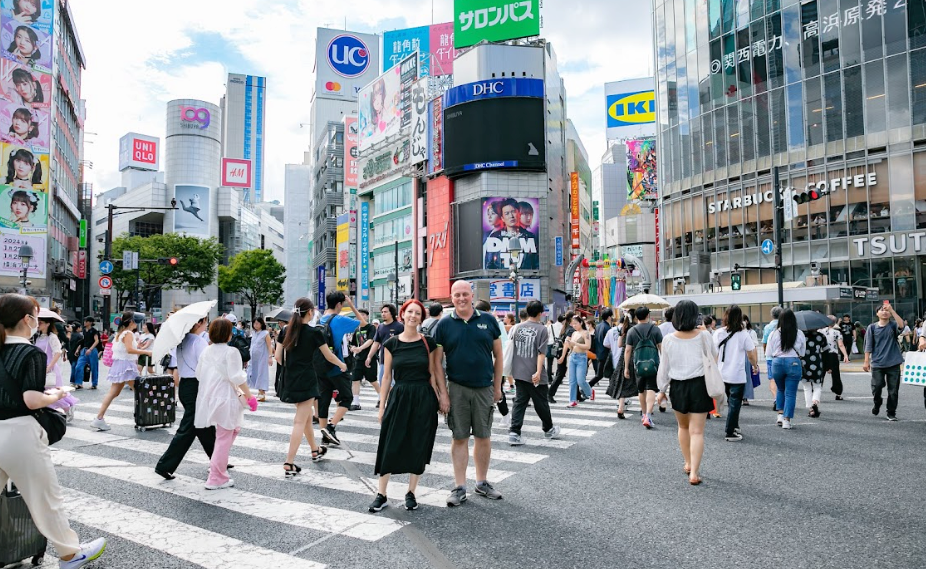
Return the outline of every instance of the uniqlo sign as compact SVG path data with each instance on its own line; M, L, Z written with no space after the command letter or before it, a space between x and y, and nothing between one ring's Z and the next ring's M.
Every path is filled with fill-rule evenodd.
M579 176L577 172L570 173L571 193L571 230L572 248L576 250L580 248L580 232L579 209Z
M230 187L247 188L251 188L251 179L252 161L244 159L222 158L222 186Z
M119 167L120 171L130 168L145 170L157 171L159 167L159 157L158 152L159 138L135 133L129 133L120 138L120 148Z

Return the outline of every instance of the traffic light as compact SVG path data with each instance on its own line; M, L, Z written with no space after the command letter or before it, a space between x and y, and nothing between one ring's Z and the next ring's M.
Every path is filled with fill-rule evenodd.
M731 287L733 291L737 291L741 290L741 273L731 273Z
M817 200L823 197L825 194L815 189L811 189L803 193L795 193L793 196L794 201L799 205L802 204Z
M178 257L167 257L165 258L158 258L157 262L161 265L167 265L173 267L177 267L179 263Z

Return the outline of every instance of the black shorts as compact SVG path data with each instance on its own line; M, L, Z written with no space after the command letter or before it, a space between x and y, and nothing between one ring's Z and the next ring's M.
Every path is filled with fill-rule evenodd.
M372 384L378 381L378 363L374 360L368 368L365 364L365 361L361 360L356 360L357 362L351 371L351 377L352 381L360 381L365 379L368 382Z
M647 391L658 391L657 379L655 375L650 377L644 378L637 377L636 380L638 389L638 393L643 394Z
M673 410L679 413L685 414L692 413L710 413L714 408L714 401L708 394L706 387L704 376L700 376L686 380L671 380L670 385L669 393Z

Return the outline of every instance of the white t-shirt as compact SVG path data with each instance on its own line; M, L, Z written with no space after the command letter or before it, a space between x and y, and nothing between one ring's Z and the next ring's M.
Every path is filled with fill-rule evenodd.
M840 331L834 328L824 328L817 331L823 334L827 341L826 353L832 353L839 354L838 344L842 337Z
M714 343L718 347L719 357L718 366L725 383L746 384L745 366L747 359L747 353L755 349L755 345L749 333L745 331L736 332L721 348L720 344L730 335L725 327L716 330L713 335Z
M664 338L671 334L675 333L677 331L671 321L666 321L659 325L658 324L658 328L662 334Z

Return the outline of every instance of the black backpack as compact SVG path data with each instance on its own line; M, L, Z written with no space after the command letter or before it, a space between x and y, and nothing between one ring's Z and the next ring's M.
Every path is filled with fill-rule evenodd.
M243 363L247 363L251 360L250 349L251 339L244 336L233 334L232 338L229 342L229 346L236 348L239 352Z
M313 366L317 376L320 378L325 376L336 367L326 359L319 349L313 355ZM319 322L319 327L322 331L328 348L337 356L341 347L339 345L336 349L332 330L330 325L334 317L334 315L324 323Z
M636 377L641 378L656 377L660 361L659 352L657 347L652 337L652 332L656 327L650 323L645 335L637 327L637 333L641 337L633 347L632 354L632 360Z

